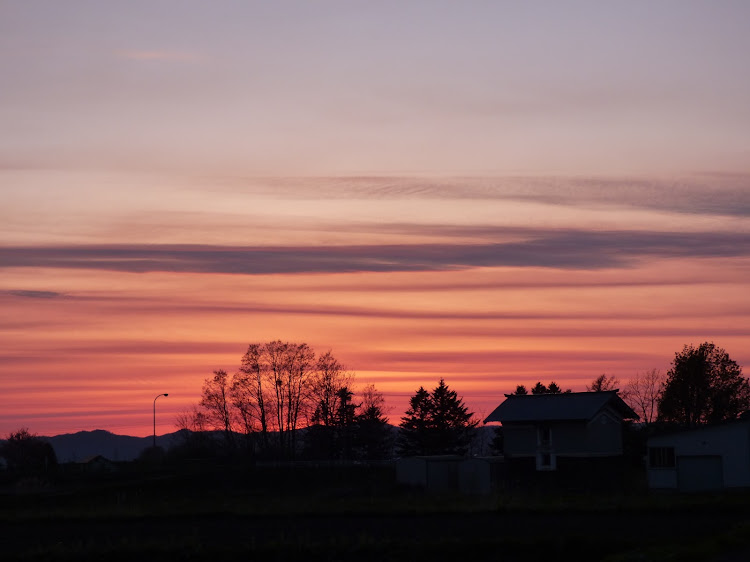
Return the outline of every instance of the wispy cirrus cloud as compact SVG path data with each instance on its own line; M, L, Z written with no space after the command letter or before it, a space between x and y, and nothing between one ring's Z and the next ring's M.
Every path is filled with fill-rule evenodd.
M453 177L434 178L401 176L341 176L310 178L265 178L259 187L276 196L294 198L307 193L314 186L316 198L337 199L465 199L510 200L579 207L594 206L608 206L671 212L694 215L723 215L745 217L750 215L750 174L705 173L668 179L651 177L539 176ZM235 181L237 188L245 189L245 180Z
M0 248L0 264L6 267L34 267L101 270L131 272L177 272L242 274L384 272L444 271L486 267L536 267L589 270L632 267L640 259L743 257L750 257L750 233L551 230L523 230L524 239L505 242L455 244L447 243L425 244L324 246L247 246L243 247L208 245L100 245L10 247Z
M285 305L213 303L201 304L178 302L169 302L165 299L125 299L104 297L92 299L83 298L78 301L95 301L121 304L127 307L127 313L140 315L156 311L166 314L186 313L197 314L247 315L251 314L270 315L319 316L386 319L390 320L467 321L474 323L486 321L490 323L500 321L520 322L547 321L595 321L610 320L612 316L611 310L594 310L582 312L556 311L509 312L505 311L447 311L443 310L425 311L401 308L324 305L307 305L301 304ZM657 318L660 313L636 309L618 313L618 319L642 323L636 329L638 334L647 333L642 322ZM736 305L730 310L721 310L722 318L733 317L744 317L750 315L750 306ZM670 313L672 318L693 319L696 311L686 309ZM750 329L741 328L737 330L721 329L726 333L737 333L746 334ZM513 334L522 334L523 330L514 325L510 329ZM566 333L584 335L584 332L566 328ZM528 329L529 333L540 334L543 330L533 327ZM450 325L452 333L457 330L456 325ZM597 328L594 334L601 334L601 329ZM692 328L685 331L692 333ZM617 329L623 331L622 326Z

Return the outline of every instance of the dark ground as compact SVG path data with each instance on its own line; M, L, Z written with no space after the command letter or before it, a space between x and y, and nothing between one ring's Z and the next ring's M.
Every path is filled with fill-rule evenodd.
M705 496L540 493L533 490L507 492L490 498L438 497L396 487L390 470L358 467L313 469L309 468L257 470L233 466L187 471L165 470L133 471L115 475L62 477L7 485L0 497L0 560L132 560L136 558L167 560L418 560L426 559L499 560L747 560L750 553L750 494Z

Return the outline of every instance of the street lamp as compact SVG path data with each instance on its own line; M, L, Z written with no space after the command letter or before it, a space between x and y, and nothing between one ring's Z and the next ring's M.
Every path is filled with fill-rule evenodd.
M156 447L156 422L155 407L156 401L159 397L163 396L167 397L169 393L158 394L154 399L153 404L153 425L154 429L153 438L153 444L154 450Z

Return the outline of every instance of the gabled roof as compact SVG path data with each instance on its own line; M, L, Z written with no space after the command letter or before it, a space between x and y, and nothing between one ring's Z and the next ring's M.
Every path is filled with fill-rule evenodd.
M94 462L103 461L106 463L113 463L108 459L101 454L92 455L87 457L81 461L79 461L79 464L89 464Z
M638 419L637 415L618 395L617 389L612 391L527 395L506 395L506 400L497 407L484 421L489 422L516 422L582 420L587 421L593 419L604 407L610 407L625 419Z

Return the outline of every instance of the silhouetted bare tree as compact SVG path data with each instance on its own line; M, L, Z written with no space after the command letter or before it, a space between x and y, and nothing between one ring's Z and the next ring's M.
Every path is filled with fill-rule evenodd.
M261 434L264 445L268 447L268 440L270 423L269 416L269 405L272 401L270 390L276 384L269 379L268 371L267 352L265 345L251 343L242 358L240 369L232 378L231 392L232 404L236 409L246 436L251 436L257 432Z
M313 409L312 418L313 423L319 423L325 426L339 425L341 402L342 397L348 397L346 393L341 394L342 389L351 388L353 376L332 354L330 350L317 358L315 375L311 380L309 395Z
M614 390L618 389L620 382L614 375L609 376L605 374L602 374L595 378L590 385L586 385L586 392L596 392Z
M304 343L293 343L277 340L272 342L250 344L242 358L240 369L230 378L224 370L216 370L212 377L205 380L199 406L180 415L176 421L179 428L195 431L198 426L202 429L221 429L230 443L235 430L241 430L246 436L250 451L257 451L259 446L268 451L275 449L284 456L293 456L296 449L296 431L308 425L306 454L331 458L351 455L354 447L368 434L375 439L379 426L385 425L382 435L390 431L382 410L382 396L372 387L367 387L363 393L365 408L353 402L354 375L335 358L330 350L317 357L313 349ZM271 434L276 437L276 447L272 447Z
M309 384L314 373L314 351L305 343L300 344L277 341L267 344L269 352L271 372L274 378L275 399L273 404L280 448L292 457L295 453L296 441L296 432L303 407L308 396Z
M658 369L652 369L637 374L627 382L621 394L626 403L637 413L642 421L646 424L651 424L657 420L658 412L658 407L666 378L664 374Z
M203 414L210 427L224 431L230 443L235 428L241 430L247 437L252 450L256 450L258 434L263 438L261 444L266 450L271 446L270 435L275 434L279 452L292 457L296 448L296 430L310 421L325 425L339 425L342 412L342 399L351 398L351 392L342 394L342 389L350 388L354 375L346 370L329 350L317 359L313 350L306 343L291 343L278 340L260 344L250 344L242 359L238 372L230 379L224 370L215 371L213 377L205 380L199 409ZM177 425L187 426L194 413ZM346 407L353 408L349 402Z
M206 415L198 406L193 406L183 410L175 416L175 426L180 430L186 430L192 432L206 432L209 428L208 420L206 419Z
M213 377L205 379L202 391L200 406L205 415L208 424L214 429L223 431L224 433L227 445L231 447L233 444L233 413L231 408L230 395L230 383L227 372L223 370L217 370L213 372Z

